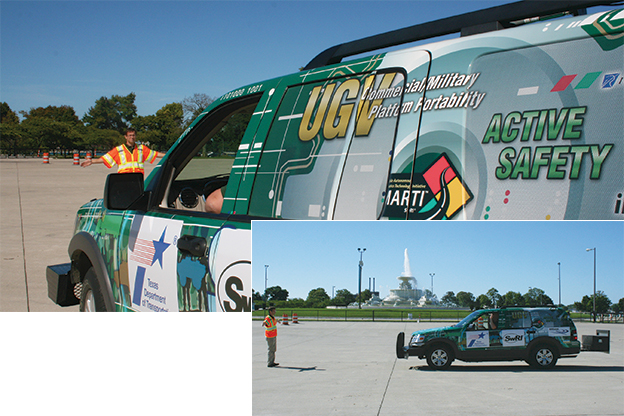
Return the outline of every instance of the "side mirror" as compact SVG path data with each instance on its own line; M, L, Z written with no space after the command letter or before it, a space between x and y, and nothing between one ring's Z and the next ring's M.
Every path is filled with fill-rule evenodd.
M142 173L121 173L108 174L104 191L104 205L106 209L113 210L126 210L144 193L144 178Z

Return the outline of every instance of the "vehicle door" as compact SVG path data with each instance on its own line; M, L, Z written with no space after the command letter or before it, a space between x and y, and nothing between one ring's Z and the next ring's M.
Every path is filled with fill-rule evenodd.
M461 335L458 349L462 350L462 354L466 359L479 360L485 360L491 358L490 350L495 346L500 344L497 329L491 329L490 312L484 311L476 316L465 328Z
M538 337L552 337L562 342L564 338L569 341L571 334L571 327L563 312L557 310L543 309L530 310L531 322L531 326L528 332L528 342L529 342Z
M531 325L530 317L527 311L523 310L501 310L499 320L499 331L498 335L501 353L501 357L512 359L522 357L528 343L527 332Z
M170 152L157 173L148 179L146 194L150 196L149 209L145 211L127 211L122 229L126 244L118 251L121 261L127 263L127 274L120 274L117 284L121 295L117 309L141 311L251 311L251 225L249 217L234 212L237 198L248 198L240 195L241 169L250 158L249 150L258 128L266 121L266 113L257 114L256 109L271 100L267 91L258 86L254 94L239 93L243 97L212 105L204 116L195 121Z
M380 218L387 189L390 161L395 143L396 131L402 110L402 98L406 80L405 71L400 68L374 69L375 62L361 62L305 74L274 94L282 97L262 150L249 205L249 214L255 216L290 219L322 220L333 219L376 219Z

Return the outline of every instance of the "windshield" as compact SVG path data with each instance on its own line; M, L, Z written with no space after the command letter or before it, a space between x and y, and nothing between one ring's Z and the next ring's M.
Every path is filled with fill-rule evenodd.
M464 326L476 318L482 311L475 311L453 326L458 328Z

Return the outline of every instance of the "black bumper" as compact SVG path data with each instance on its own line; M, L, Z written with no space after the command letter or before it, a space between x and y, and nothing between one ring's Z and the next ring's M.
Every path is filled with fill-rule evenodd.
M71 283L70 275L71 263L65 263L67 264L62 264L47 266L46 271L46 276L48 288L48 297L55 303L61 306L70 306L79 304L80 300L74 295L74 284Z
M403 332L402 332L397 335L396 352L397 358L406 359L410 356L422 357L425 356L425 346L413 347L415 346L405 346L405 336Z

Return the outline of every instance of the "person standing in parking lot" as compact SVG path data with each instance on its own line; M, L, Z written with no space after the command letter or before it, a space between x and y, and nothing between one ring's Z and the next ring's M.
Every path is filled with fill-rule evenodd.
M268 347L268 367L274 367L280 364L275 362L275 357L277 337L277 319L275 318L275 314L276 310L274 306L269 308L269 313L264 320L262 326L266 328L265 331L265 336L267 341Z
M136 145L136 131L133 129L128 129L125 134L126 143L118 146L112 149L105 155L99 158L93 160L89 159L81 163L82 168L95 164L103 164L109 168L116 164L118 165L118 173L144 173L144 162L153 163L157 157L164 157L165 153L155 151L142 144Z

